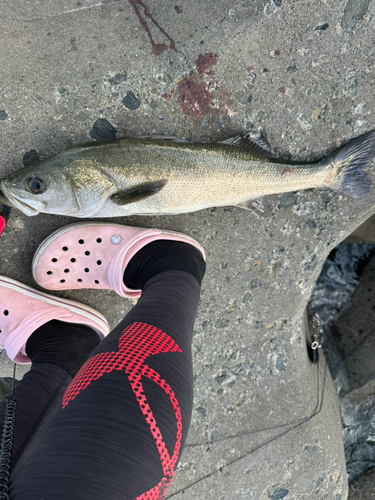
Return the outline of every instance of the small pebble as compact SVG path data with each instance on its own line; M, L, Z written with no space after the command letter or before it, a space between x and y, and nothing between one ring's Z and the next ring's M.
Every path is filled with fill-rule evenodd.
M126 95L123 99L123 102L124 106L130 110L135 110L139 108L140 106L140 102L134 94L133 92L129 91L128 91Z
M315 31L320 32L325 31L329 26L329 24L327 23L324 24L320 26L317 26L315 29Z
M224 126L228 124L229 122L229 117L226 115L222 115L217 121L216 123L221 126Z
M118 85L126 81L127 77L127 76L126 72L122 73L119 73L117 74L113 77L108 79L109 82L111 86L116 85Z
M24 154L23 159L23 163L24 167L30 166L31 165L40 161L39 156L36 150L32 149Z
M116 131L115 129L109 121L105 119L99 119L94 122L93 127L89 134L92 138L96 140L100 140L114 138L116 135Z

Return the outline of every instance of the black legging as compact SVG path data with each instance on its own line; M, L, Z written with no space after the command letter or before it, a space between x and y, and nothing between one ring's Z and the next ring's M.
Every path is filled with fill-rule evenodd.
M40 425L59 399L70 378L65 371L49 363L35 364L15 388L15 398L18 402L10 495L11 500L90 499L152 500L164 499L186 440L192 410L193 384L191 352L192 332L201 288L193 275L180 271L169 271L157 275L148 281L138 302L119 325L98 345L66 390L62 401L41 432ZM0 406L1 417L4 412L4 401ZM27 404L22 403L25 396L29 398Z

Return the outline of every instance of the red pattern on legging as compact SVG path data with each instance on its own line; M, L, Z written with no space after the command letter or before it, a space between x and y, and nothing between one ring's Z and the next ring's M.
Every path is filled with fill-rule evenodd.
M147 366L144 362L148 356L168 352L182 352L179 346L165 333L153 326L141 323L133 323L124 330L119 339L119 350L115 352L110 352L98 354L88 359L77 374L65 392L62 404L63 408L91 383L99 378L105 373L109 373L115 370L123 371L127 374L130 384L156 444L160 458L164 476L160 482L155 487L139 496L134 500L163 500L171 483L176 467L181 444L182 430L182 424L179 404L171 387L152 369ZM147 377L161 387L170 399L176 418L176 441L172 457L170 457L144 393L141 381L142 376Z

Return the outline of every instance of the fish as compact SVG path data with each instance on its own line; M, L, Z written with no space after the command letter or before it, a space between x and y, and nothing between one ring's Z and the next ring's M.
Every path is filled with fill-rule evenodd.
M29 217L42 213L70 216L78 218L102 218L138 215L169 215L193 212L213 207L236 206L247 209L262 209L262 197L269 195L314 188L327 188L350 197L359 199L366 197L372 186L365 169L375 155L375 129L350 141L321 160L312 163L284 162L278 159L264 137L259 133L250 132L230 138L219 143L206 144L161 137L121 138L78 145L9 174L0 180L0 201L20 210Z

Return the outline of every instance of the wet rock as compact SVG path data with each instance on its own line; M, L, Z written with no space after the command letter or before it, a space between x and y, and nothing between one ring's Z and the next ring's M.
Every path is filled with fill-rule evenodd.
M108 79L108 81L112 87L113 86L118 85L126 81L127 77L127 76L126 72L122 73L119 73L117 74L113 77Z
M275 368L279 371L285 371L285 369L284 358L282 356L278 356L276 359Z
M268 497L272 500L278 500L282 499L288 495L289 492L290 491L285 488L280 488L276 490Z
M224 126L228 124L229 122L229 117L226 115L222 115L217 121L216 123L221 126Z
M362 400L354 395L359 391L354 391L346 397L340 400L340 409L343 426L343 435L348 477L350 482L357 478L364 472L374 465L375 461L375 402L372 395ZM375 385L370 382L373 391Z
M348 500L374 500L375 484L375 469L373 468L365 473L352 483L349 495Z
M108 139L116 137L116 130L108 120L104 119L99 119L94 122L93 127L89 134L93 139L97 140L101 140Z
M323 477L319 477L316 482L315 487L318 488L323 481L324 479Z
M57 88L57 92L61 95L62 95L66 92L66 88L64 87L60 84L58 84Z
M224 370L220 370L215 376L214 378L215 382L219 383L223 382L227 375L226 371Z
M294 205L296 200L295 201L295 196L291 193L285 193L281 195L280 196L280 205L284 208L288 208Z
M372 0L349 0L346 5L343 16L341 22L341 26L344 31L349 32L353 31L356 25L367 11L370 4Z
M244 105L250 104L252 100L252 96L243 91L239 91L235 93L234 96L238 102Z
M332 108L335 113L340 114L344 114L350 112L352 107L352 99L349 97L345 98L341 98L335 99L332 102Z
M23 159L23 165L26 167L35 163L39 162L39 155L37 151L33 149L24 154Z
M325 24L318 26L315 28L315 31L320 32L324 31L328 29L329 25L330 24L326 23Z
M201 416L206 417L206 413L207 413L205 408L201 407L197 407L196 409L195 407L195 411L201 415Z
M132 91L128 91L126 95L123 99L123 105L130 110L135 110L139 108L140 106L140 100L136 97Z
M8 115L5 110L0 110L0 120L5 120L7 119Z
M219 432L215 430L212 430L208 432L207 437L208 441L211 442L212 442L218 439L219 437Z
M201 124L202 126L206 126L208 125L210 121L210 117L208 116L207 116L202 120Z
M348 91L350 97L354 97L357 93L357 81L356 79L352 79L349 86Z

